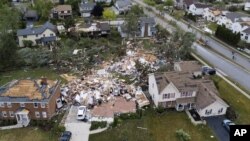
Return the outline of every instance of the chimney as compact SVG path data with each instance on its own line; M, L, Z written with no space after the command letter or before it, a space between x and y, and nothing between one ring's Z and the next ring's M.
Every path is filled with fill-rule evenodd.
M47 82L47 78L46 77L42 77L41 80L41 85L44 86L42 85L47 85L48 83Z

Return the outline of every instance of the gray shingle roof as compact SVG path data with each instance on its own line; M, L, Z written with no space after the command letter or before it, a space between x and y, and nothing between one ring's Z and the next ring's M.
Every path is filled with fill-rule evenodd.
M55 25L51 24L50 22L46 22L45 24L40 27L30 28L29 27L25 29L23 29L17 30L17 36L32 35L40 34L42 33L47 29L49 29L55 32L57 31L55 30L57 30Z
M248 34L250 34L250 27L246 28L248 29L246 29L242 31Z
M108 23L98 23L98 27L102 30L100 31L106 31L110 30L110 27Z
M89 12L93 10L96 4L97 3L82 3L79 5L80 11L81 12Z
M194 4L196 8L207 8L212 6L210 5L209 5L201 3L196 3Z
M232 21L234 22L236 18L247 17L245 14L234 12L228 12L230 13L226 13L225 17L226 17Z
M151 25L155 25L156 23L154 18L152 17L140 17L139 21L141 25L142 24L143 24L147 23Z
M130 0L117 0L116 3L119 8L127 7L127 6L131 5L131 4Z
M29 10L25 12L24 17L27 17L25 18L30 17L34 17L34 18L38 17L38 15L36 11L34 10Z

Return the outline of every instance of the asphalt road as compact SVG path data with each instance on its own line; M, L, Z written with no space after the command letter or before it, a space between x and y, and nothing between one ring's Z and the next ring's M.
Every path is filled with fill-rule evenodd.
M206 120L208 126L212 129L213 129L214 132L216 136L219 141L229 141L229 133L222 125L222 121L225 119L224 116L218 116L214 117L210 117L204 119Z
M221 57L221 55L215 53L198 45L197 46L197 51L196 53L202 57L211 64L215 67L222 71L225 75L232 79L234 82L238 83L245 88L249 90L250 90L250 59L246 58L247 57L240 55L242 54L235 53L235 60L232 60L232 50L228 48L223 46L223 45L211 38L202 34L198 31L197 30L192 28L188 28L188 26L180 21L175 20L174 18L165 13L164 15L165 19L175 21L180 28L185 31L192 32L196 35L197 39L201 37L206 40L208 40L208 45L212 47L211 48L224 56L225 56L225 58ZM149 16L155 17L157 23L159 24L168 30L169 26L169 24L165 21L156 16L156 14L150 12ZM142 0L133 0L136 2L140 4L141 6L146 7L151 7L142 2ZM150 8L156 13L160 12L153 7ZM232 62L236 63L237 65L233 64ZM226 60L229 59L230 61ZM147 14L149 13L144 13Z
M206 48L202 47L198 44L194 43L196 54L200 55L201 56L216 68L218 68L225 76L229 77L233 80L249 90L250 90L250 73L244 70L240 67L231 63L230 61L226 60L219 55Z

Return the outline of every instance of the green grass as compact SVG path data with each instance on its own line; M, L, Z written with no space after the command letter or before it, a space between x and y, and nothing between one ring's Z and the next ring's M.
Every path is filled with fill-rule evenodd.
M177 20L182 19L185 14L186 13L182 10L174 10L174 12L172 14Z
M25 79L29 77L33 79L37 79L42 77L42 76L52 80L62 80L62 83L64 83L67 81L62 78L54 71L47 68L38 68L36 69L30 69L24 70L24 69L13 71L2 73L0 75L0 86L6 84L6 83L15 79Z
M0 141L35 141L56 141L58 137L52 134L52 132L46 132L38 128L30 127L28 127L26 128L13 129L7 130L0 130Z
M212 22L208 24L208 28L211 29L214 33L217 29L218 25L215 23Z
M213 76L212 78L217 86L220 93L221 98L227 102L234 110L238 116L237 120L236 118L236 123L243 124L250 124L250 108L249 106L250 100L245 97L244 95L239 92L234 88L222 79L217 76Z
M186 132L191 135L191 140L200 141L215 141L217 139L209 137L213 134L210 129L206 126L194 126L188 118L185 112L181 112L171 111L165 113L161 115L155 114L155 112L151 110L146 111L146 115L144 115L142 119L127 120L122 122L119 126L112 129L108 129L108 130L98 134L90 135L89 141L119 141L124 139L128 139L125 141L178 141L175 131L179 129L183 129ZM139 129L136 127L142 127L148 130L143 129Z

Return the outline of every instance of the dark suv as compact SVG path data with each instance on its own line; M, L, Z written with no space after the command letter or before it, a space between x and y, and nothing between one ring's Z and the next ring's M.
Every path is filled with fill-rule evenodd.
M66 131L62 133L59 139L59 141L70 141L70 139L72 135L73 134L69 131Z

